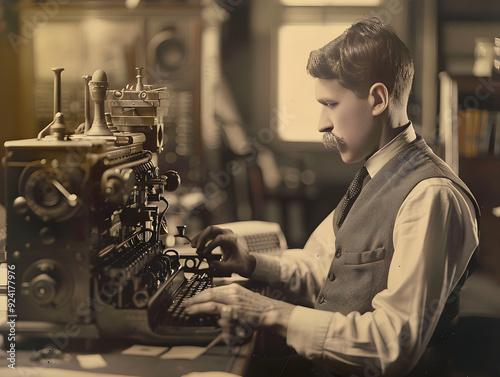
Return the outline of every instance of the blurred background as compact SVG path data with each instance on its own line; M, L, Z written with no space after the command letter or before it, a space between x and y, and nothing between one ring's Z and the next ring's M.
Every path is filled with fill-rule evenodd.
M465 316L500 317L500 213L500 88L500 41L500 2L495 0L284 0L84 1L54 0L44 1L0 0L0 156L4 155L3 143L7 140L35 137L53 118L53 67L64 67L62 78L62 109L69 127L75 129L84 119L82 76L101 68L107 71L111 89L120 89L135 81L136 67L142 67L145 82L156 87L168 87L171 106L165 119L164 150L158 157L159 168L179 170L183 181L182 188L169 198L171 223L187 225L187 235L194 235L206 225L243 220L266 220L280 223L290 247L301 247L311 232L339 201L358 167L343 164L338 155L324 149L317 127L319 107L314 98L313 80L307 76L305 68L309 52L329 42L361 16L375 16L394 27L413 54L416 71L408 112L417 130L427 141L459 174L474 192L482 208L480 268L469 289L464 289Z

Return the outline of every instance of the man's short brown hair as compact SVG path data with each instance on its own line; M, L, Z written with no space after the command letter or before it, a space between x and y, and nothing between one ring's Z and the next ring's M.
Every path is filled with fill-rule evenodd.
M356 93L359 97L364 98L368 95L368 91L373 84L379 82L383 83L387 88L391 99L399 103L407 103L412 83L414 70L408 47L402 42L393 29L376 18L370 18L357 21L341 35L321 48L311 51L307 65L307 70L310 75L317 78L339 80L340 84Z

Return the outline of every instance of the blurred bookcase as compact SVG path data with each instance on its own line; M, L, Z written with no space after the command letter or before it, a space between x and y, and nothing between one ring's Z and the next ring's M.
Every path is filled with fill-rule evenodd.
M495 215L500 205L500 76L482 77L463 75L459 76L441 72L439 76L440 99L439 124L439 137L443 157L469 187L475 196L480 206L482 214L480 226L480 245L479 262L481 268L493 274L500 274L500 218Z

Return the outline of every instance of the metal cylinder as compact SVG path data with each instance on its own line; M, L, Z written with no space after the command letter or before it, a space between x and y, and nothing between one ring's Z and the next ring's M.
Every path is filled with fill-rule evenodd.
M55 67L51 69L54 73L54 114L56 114L62 112L61 97L62 99L61 92L61 72L65 69L63 68Z

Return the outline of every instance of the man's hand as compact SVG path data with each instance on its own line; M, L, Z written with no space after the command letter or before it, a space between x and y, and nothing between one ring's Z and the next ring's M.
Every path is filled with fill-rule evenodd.
M255 258L245 250L244 246L239 242L237 236L230 230L221 228L214 226L209 226L193 239L192 246L197 248L197 253L201 256L209 255L216 247L220 247L222 251L222 261L210 261L210 267L220 272L227 273L231 273L235 272L244 277L250 277L255 268L256 262Z
M288 321L294 305L281 301L272 299L251 291L238 284L232 284L224 286L207 289L201 292L195 296L185 301L184 305L186 306L185 313L191 315L204 313L211 314L221 314L222 309L227 306L231 307L233 314L240 323L247 323L256 328L261 327L272 327L283 336L286 336Z

